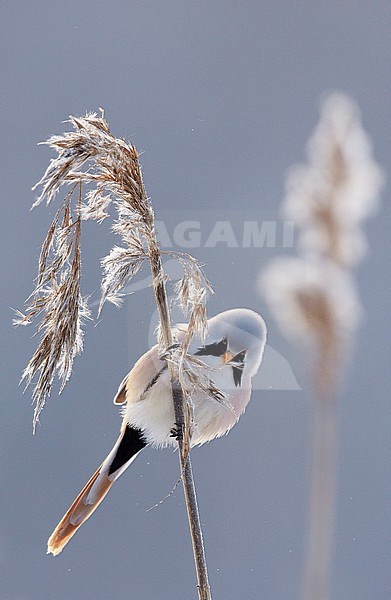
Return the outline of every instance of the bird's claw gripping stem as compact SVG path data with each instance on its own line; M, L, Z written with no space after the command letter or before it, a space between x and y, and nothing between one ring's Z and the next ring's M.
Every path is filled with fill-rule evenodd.
M174 438L178 441L183 440L184 424L175 422L175 427L171 428L170 433L170 437Z

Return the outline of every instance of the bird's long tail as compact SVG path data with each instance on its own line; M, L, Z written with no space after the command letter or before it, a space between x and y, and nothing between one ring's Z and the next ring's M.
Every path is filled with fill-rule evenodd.
M88 482L74 501L51 535L48 541L48 552L55 556L61 552L64 547L80 527L91 515L102 501L115 481L134 460L146 443L143 439L140 431L124 425L116 443L107 457Z

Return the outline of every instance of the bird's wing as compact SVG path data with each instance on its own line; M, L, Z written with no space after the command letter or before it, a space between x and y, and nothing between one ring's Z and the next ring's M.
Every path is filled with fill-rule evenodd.
M87 520L100 504L110 489L114 482L134 460L140 451L146 444L140 431L126 425L122 427L120 436L110 453L87 483L59 523L48 541L48 553L55 555L59 554L81 525Z
M136 402L141 399L145 391L154 377L158 375L166 363L160 360L158 353L158 347L154 346L137 361L132 369L125 377L122 381L114 398L113 402L117 405L128 403Z
M122 381L118 388L118 390L113 400L114 404L119 405L126 403L126 386L129 375L130 374L127 374Z

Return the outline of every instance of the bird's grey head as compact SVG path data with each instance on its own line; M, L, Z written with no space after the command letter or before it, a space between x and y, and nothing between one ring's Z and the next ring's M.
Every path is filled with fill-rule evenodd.
M232 309L221 313L208 320L208 335L203 346L198 347L193 353L201 357L218 357L224 363L231 366L233 370L235 385L240 386L244 369L250 378L255 375L260 366L266 341L266 328L263 318L254 311L247 309Z

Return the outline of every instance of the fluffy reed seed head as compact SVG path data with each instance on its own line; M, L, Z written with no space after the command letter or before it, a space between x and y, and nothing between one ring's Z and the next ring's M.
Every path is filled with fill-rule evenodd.
M317 354L316 378L319 391L326 392L334 388L343 345L357 325L361 312L360 303L350 268L362 258L365 250L365 240L360 224L376 208L383 179L381 170L373 159L370 142L361 125L359 111L354 102L342 93L334 93L323 101L319 122L308 145L308 165L293 168L288 175L283 210L284 216L295 221L299 228L298 257L280 257L273 260L261 275L260 286L283 333L316 345Z
M307 146L308 164L291 168L286 183L286 196L282 207L284 216L294 221L300 227L299 244L300 250L303 254L328 259L342 267L351 267L359 262L366 250L365 238L360 226L361 222L376 210L380 191L383 183L383 173L373 158L371 143L361 124L359 109L353 101L342 93L333 93L324 100L321 107L320 119Z
M122 238L122 246L115 246L101 262L103 272L100 311L106 299L117 305L121 303L123 287L140 271L145 261L153 261L160 252L156 237L153 207L144 186L138 152L133 144L123 139L114 137L102 111L100 117L95 113L88 113L83 117L69 117L73 131L50 137L45 143L57 152L57 156L52 159L42 178L33 189L41 186L41 193L34 203L33 208L45 201L51 203L63 185L72 187L52 223L42 246L39 264L37 282L25 315L18 311L16 323L27 324L35 317L42 316L37 329L42 335L39 345L22 375L29 385L38 373L33 395L35 403L34 431L47 396L51 393L55 373L61 378L61 390L71 374L74 356L82 351L82 320L89 316L87 301L80 293L81 261L80 257L81 221L91 219L99 223L110 216L109 209L112 202L118 215L111 229ZM174 290L178 302L189 318L189 326L177 367L179 371L183 370L183 361L192 338L196 334L204 337L206 329L206 297L211 288L198 262L189 254L171 253L183 268L184 276ZM77 203L72 204L75 187L79 189ZM83 202L82 183L89 186ZM165 284L166 276L162 269L158 276Z

